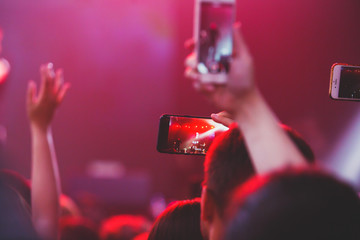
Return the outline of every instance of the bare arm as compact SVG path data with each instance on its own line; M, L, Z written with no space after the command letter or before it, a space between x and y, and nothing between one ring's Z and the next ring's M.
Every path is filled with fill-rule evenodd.
M245 96L242 97L234 114L235 118L234 118L242 132L250 155L257 173L265 173L286 166L294 166L305 165L306 161L286 132L282 129L277 118L260 93L256 88Z
M32 146L32 171L31 175L32 189L32 217L34 226L37 232L42 239L58 239L58 223L60 212L59 198L61 192L60 181L54 145L50 126L55 111L57 107L61 102L67 90L69 85L63 83L63 78L62 71L58 70L55 75L52 64L41 65L40 71L41 75L41 84L38 95L36 92L36 86L34 82L29 82L27 98L27 111L30 123Z
M222 122L227 126L234 120L242 132L250 155L257 173L264 173L289 165L301 165L306 164L305 159L280 125L278 120L255 85L254 78L253 61L241 34L240 29L237 25L234 29L234 54L226 85L219 85L202 83L201 75L197 73L194 67L194 63L191 58L186 61L187 68L186 75L194 80L194 87L203 93L218 107L227 111L219 114L213 114L212 117L215 121Z

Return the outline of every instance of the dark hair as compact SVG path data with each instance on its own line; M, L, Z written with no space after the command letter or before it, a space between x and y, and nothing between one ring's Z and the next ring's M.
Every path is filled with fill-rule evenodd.
M178 201L173 204L166 209L156 220L149 234L148 240L202 240L202 237L200 227L200 201L201 200L197 199L190 200Z
M140 233L147 232L151 226L149 221L145 217L141 216L131 215L117 215L109 218L104 221L101 226L100 231L100 239L105 240L131 240Z
M142 233L138 235L136 237L135 236L133 240L148 240L149 233L147 232L143 232L145 233Z
M22 198L25 201L29 208L31 207L31 187L29 181L19 173L9 169L0 169L0 179L11 188L15 190Z
M234 194L228 212L230 216L232 215L226 234L226 240L236 240L241 238L243 240L271 239L284 240L290 239L295 240L299 239L316 240L336 240L340 239L353 240L360 239L360 201L355 191L348 185L339 181L331 176L312 169L300 170L288 170L283 171L266 176L255 177L242 186L237 189Z
M32 240L39 239L32 224L31 217L28 211L24 208L22 200L19 198L19 194L11 187L0 178L0 239L21 239Z
M212 194L216 203L219 214L222 215L230 194L234 188L248 179L255 174L255 171L248 153L244 139L236 125L231 125L229 130L223 133L216 138L207 153L204 165L205 173L203 185L207 186L207 188ZM309 146L300 136L300 135L288 126L282 125L282 127L294 142L308 162L313 163L314 161L314 154Z
M95 224L91 221L90 220L83 217L65 216L67 217L62 217L60 220L60 239L63 240L75 240L79 239L94 240L99 240L98 232Z

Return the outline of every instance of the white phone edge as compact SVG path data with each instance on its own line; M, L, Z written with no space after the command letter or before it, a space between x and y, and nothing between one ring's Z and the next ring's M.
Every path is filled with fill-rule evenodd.
M330 98L334 99L335 100L342 100L355 101L359 101L359 99L357 98L343 98L339 97L339 92L341 81L341 69L342 67L355 68L360 68L360 66L347 64L345 63L334 63L331 68L330 84L329 91Z
M347 66L345 65L336 63L332 65L331 69L330 86L330 97L333 99L339 99L338 95L339 91L340 80L341 68L343 66Z

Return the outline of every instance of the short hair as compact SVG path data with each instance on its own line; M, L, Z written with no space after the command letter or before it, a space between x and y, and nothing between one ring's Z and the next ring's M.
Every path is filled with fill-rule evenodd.
M204 180L203 184L213 196L217 207L218 212L221 216L228 200L229 195L236 186L243 183L256 173L251 160L243 137L238 127L234 124L230 126L229 130L216 137L213 143L210 147L207 153L204 165ZM280 125L287 133L309 163L314 163L314 155L310 147L296 131L285 125Z
M149 221L145 217L141 216L129 215L116 215L104 220L100 228L100 240L132 240L136 236L141 233L148 231L151 225Z
M240 238L243 240L272 239L283 240L287 239L298 240L333 240L342 239L353 240L360 239L360 200L354 190L348 185L327 174L318 171L313 169L292 170L286 169L279 172L268 175L255 177L235 190L228 212L230 220L226 234L225 240L236 240Z
M95 224L90 220L83 217L68 216L60 218L60 240L75 240L79 239L94 240L99 240L100 238L99 239L97 228Z
M200 226L200 199L196 198L197 199L190 200L178 201L174 203L166 209L164 211L156 220L149 234L148 240L203 240L201 233Z

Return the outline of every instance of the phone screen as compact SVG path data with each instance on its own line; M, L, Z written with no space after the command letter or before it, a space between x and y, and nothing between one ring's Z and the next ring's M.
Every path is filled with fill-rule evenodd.
M199 40L198 65L198 71L203 74L212 73L227 72L229 69L229 61L232 54L232 26L234 19L234 4L228 3L222 3L200 2L200 26L198 40Z
M353 98L360 99L360 67L352 67L342 66L341 69L340 77L339 90L339 97L342 98Z
M185 116L163 115L160 119L160 124L157 148L159 152L185 154L206 154L212 142L216 136L222 132L227 130L228 128L221 124L215 122L209 118Z

